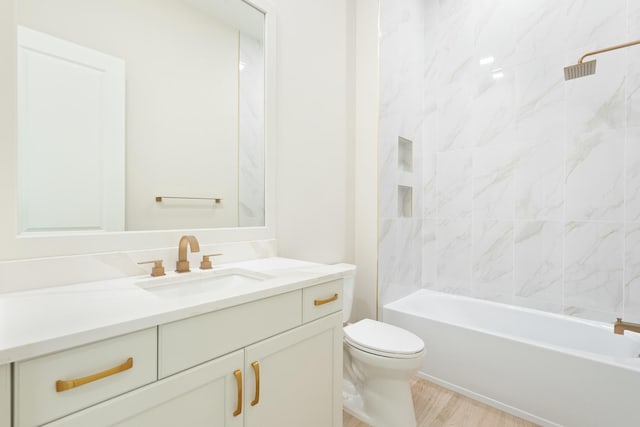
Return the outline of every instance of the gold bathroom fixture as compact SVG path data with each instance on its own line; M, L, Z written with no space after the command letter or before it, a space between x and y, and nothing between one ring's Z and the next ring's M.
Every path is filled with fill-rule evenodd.
M73 380L60 380L56 381L56 392L63 392L89 383L111 376L130 369L133 367L133 358L129 357L125 362L120 365L102 372Z
M589 52L585 54L579 59L577 64L565 67L564 70L564 74L565 80L569 80L586 76L595 74L596 68L596 60L592 60L587 62L582 62L586 57L619 49L629 47L635 45L640 44L640 40L630 42L605 48Z
M194 197L172 196L156 196L155 199L156 202L162 202L164 198L165 199L174 199L195 200L208 200L213 201L217 204L220 204L222 202L222 198L210 197Z
M254 406L258 404L260 399L260 366L258 361L254 361L251 365L254 371L255 379L255 393L254 398L251 402L251 406Z
M314 300L314 306L318 306L326 304L337 300L339 295L336 292L332 297L325 299L318 300L320 299L318 299Z
M640 333L640 324L632 323L628 322L624 322L621 318L617 318L617 320L615 324L614 325L614 333L617 334L623 335L625 331L626 330L638 333Z
M154 265L151 271L151 276L153 277L164 276L165 272L163 264L163 260L154 260L150 261L138 262L138 264L149 264L153 263Z
M200 250L198 241L195 236L191 235L185 235L180 238L178 249L178 259L176 263L176 272L181 273L190 272L189 263L187 256L188 248L190 248L192 252L199 252Z
M212 254L204 255L202 256L202 260L200 264L200 269L205 270L212 269L213 267L211 260L210 261L209 257L224 255L221 253L214 253L216 254Z
M242 402L242 374L241 370L235 370L233 373L236 380L237 386L237 405L236 409L233 413L234 418L242 413L243 400Z

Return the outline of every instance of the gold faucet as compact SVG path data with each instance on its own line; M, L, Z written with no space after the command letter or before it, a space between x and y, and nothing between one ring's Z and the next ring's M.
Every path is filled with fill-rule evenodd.
M625 330L628 330L634 332L640 333L640 324L632 323L628 322L624 322L621 318L617 318L617 320L615 324L614 325L614 333L617 334L623 335Z
M178 249L178 259L176 263L176 272L181 273L186 272L190 272L189 263L187 256L187 249L189 246L192 252L199 252L200 250L198 241L195 236L191 235L185 235L180 238Z

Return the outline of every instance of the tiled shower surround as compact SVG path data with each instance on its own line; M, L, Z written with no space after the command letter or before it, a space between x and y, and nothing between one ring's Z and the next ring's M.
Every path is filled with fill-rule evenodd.
M380 301L382 305L422 287L610 322L622 316L631 321L640 321L640 46L598 55L596 75L564 82L562 67L573 64L587 51L640 39L640 1L562 0L380 0L380 149L379 264ZM413 172L398 167L398 136L413 141ZM397 186L413 186L412 218L403 217L398 213Z

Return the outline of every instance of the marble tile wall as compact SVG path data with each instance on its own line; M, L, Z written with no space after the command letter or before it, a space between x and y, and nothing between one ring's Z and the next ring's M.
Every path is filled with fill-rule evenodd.
M421 224L412 227L422 235L421 258L410 274L380 256L381 304L417 285L401 281L419 275L422 287L611 322L618 316L640 322L640 46L598 55L596 75L565 82L562 67L573 64L587 51L640 38L640 2L587 0L424 0L420 3L381 1L381 94L380 139L381 245L390 260L414 258L414 244L401 244L403 236L386 222L398 221L385 210L397 181L389 160L392 139L402 124L421 124ZM401 19L405 10L418 9L423 22L410 25ZM412 104L402 100L402 94L422 92L422 100ZM395 249L406 248L411 254L391 253L385 238L395 239ZM410 66L421 66L422 82L413 82ZM399 58L420 46L421 58ZM421 38L411 31L401 32L402 25L423 30Z
M385 0L380 2L380 56L386 59L380 63L381 89L379 139L380 188L379 201L379 247L378 290L381 304L395 300L420 288L422 272L422 184L422 137L424 116L422 106L423 98L422 87L424 80L423 11L424 5L422 0L407 0L400 2ZM413 170L407 171L398 146L411 144ZM411 204L411 216L404 216L401 207ZM412 200L398 200L399 195L406 195L410 192ZM399 142L399 137L412 142Z
M239 129L239 201L239 227L265 226L265 163L264 82L264 51L263 42L241 32L239 52L240 58L239 109L239 118L241 125Z

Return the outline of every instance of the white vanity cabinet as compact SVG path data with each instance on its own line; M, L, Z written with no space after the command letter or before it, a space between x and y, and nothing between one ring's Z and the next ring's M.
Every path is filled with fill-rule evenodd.
M342 381L342 279L256 300L161 325L157 327L15 364L14 407L14 427L45 425L49 427L173 427L177 426L200 427L337 427L342 425L341 385ZM132 353L134 360L145 360L145 366L153 366L153 378L134 379L132 374L122 373L64 393L56 393L51 379L66 369L75 372L88 368L110 351L115 351L117 358ZM138 349L153 349L154 365L149 365L147 350L135 354L132 338L138 337Z
M209 427L214 426L243 427L242 411L234 416L238 403L242 404L242 399L238 400L238 383L234 373L241 372L244 360L244 352L240 350L210 362L198 366L147 386L45 425L49 427L93 427L106 426L133 427L173 427L177 426L194 427Z
M222 426L227 427L328 427L341 425L342 339L341 314L337 313L296 328L242 349L171 376L147 386L46 425L48 427L104 427L108 426L129 427L173 427L177 426L200 427Z
M274 296L158 326L158 341L159 377L163 378L261 340L301 325L302 321L301 296L302 290L295 291Z
M341 395L342 379L342 313L337 313L248 347L245 354L245 368L247 382L246 393L245 427L251 427L334 427L342 425L342 399Z
M10 365L0 365L0 427L11 427L11 392L10 369Z
M328 427L341 425L342 343L342 318L341 307L342 279L256 301L227 309L160 326L159 331L159 377L163 377L238 347L244 347L244 365L241 370L244 386L244 400L233 412L241 409L246 427ZM305 311L309 313L307 324L302 321Z

